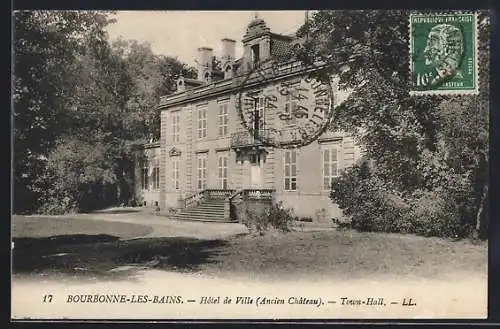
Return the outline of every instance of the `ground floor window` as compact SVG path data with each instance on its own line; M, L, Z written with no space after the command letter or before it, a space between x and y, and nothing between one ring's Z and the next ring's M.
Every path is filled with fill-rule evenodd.
M179 190L180 188L180 181L179 183L180 177L179 167L180 165L180 159L176 158L173 158L172 161L172 182L173 186L172 186L174 190Z
M160 164L159 158L154 158L153 161L153 169L152 174L153 184L153 188L154 190L158 190L160 186L159 182L160 180L159 178L160 174Z
M297 150L286 150L284 154L284 189L287 191L297 191Z
M145 190L149 189L149 163L146 159L144 162L143 160L143 165L141 169L141 186L143 190Z
M219 187L223 189L227 189L228 187L228 158L227 154L220 154L218 157L218 183Z
M333 181L338 175L338 158L339 148L336 146L330 146L327 148L323 149L323 190L330 190Z
M197 155L197 186L198 190L202 190L207 188L207 153L202 153Z

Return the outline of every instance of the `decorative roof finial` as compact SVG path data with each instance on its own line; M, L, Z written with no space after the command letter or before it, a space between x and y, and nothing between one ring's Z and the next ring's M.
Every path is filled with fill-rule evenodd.
M256 19L260 18L258 17L258 13L256 10L254 13L254 18Z

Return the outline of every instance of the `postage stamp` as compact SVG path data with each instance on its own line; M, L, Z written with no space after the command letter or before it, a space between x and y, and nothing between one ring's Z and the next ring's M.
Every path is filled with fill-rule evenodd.
M430 12L426 13L410 13L410 52L411 94L478 94L478 67L477 44L477 18L475 13L465 13L459 12L441 13Z
M301 62L284 64L272 57L256 64L248 73L239 87L237 106L242 125L258 140L264 145L279 148L295 148L307 145L316 140L327 128L333 117L333 91L330 79L322 76L323 66L319 64Z

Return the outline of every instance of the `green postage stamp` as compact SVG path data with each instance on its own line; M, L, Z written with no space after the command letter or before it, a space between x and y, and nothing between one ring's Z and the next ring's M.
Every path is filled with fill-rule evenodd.
M477 46L477 18L475 13L452 12L442 13L428 12L430 13L410 13L410 52L411 94L478 94L478 69Z

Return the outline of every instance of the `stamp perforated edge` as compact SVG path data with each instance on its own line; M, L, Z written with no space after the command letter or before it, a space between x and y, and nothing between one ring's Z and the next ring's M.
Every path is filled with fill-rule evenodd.
M431 11L427 12L417 11L411 11L409 15L409 40L408 44L409 50L409 71L410 87L412 84L412 67L413 63L412 56L412 15L424 15L428 14L441 15L470 14L474 15L474 29L473 27L475 44L473 48L474 49L475 75L474 79L475 87L474 89L466 90L424 90L420 91L414 90L410 90L409 94L412 96L427 95L479 95L479 78L480 70L479 72L478 43L478 11Z

